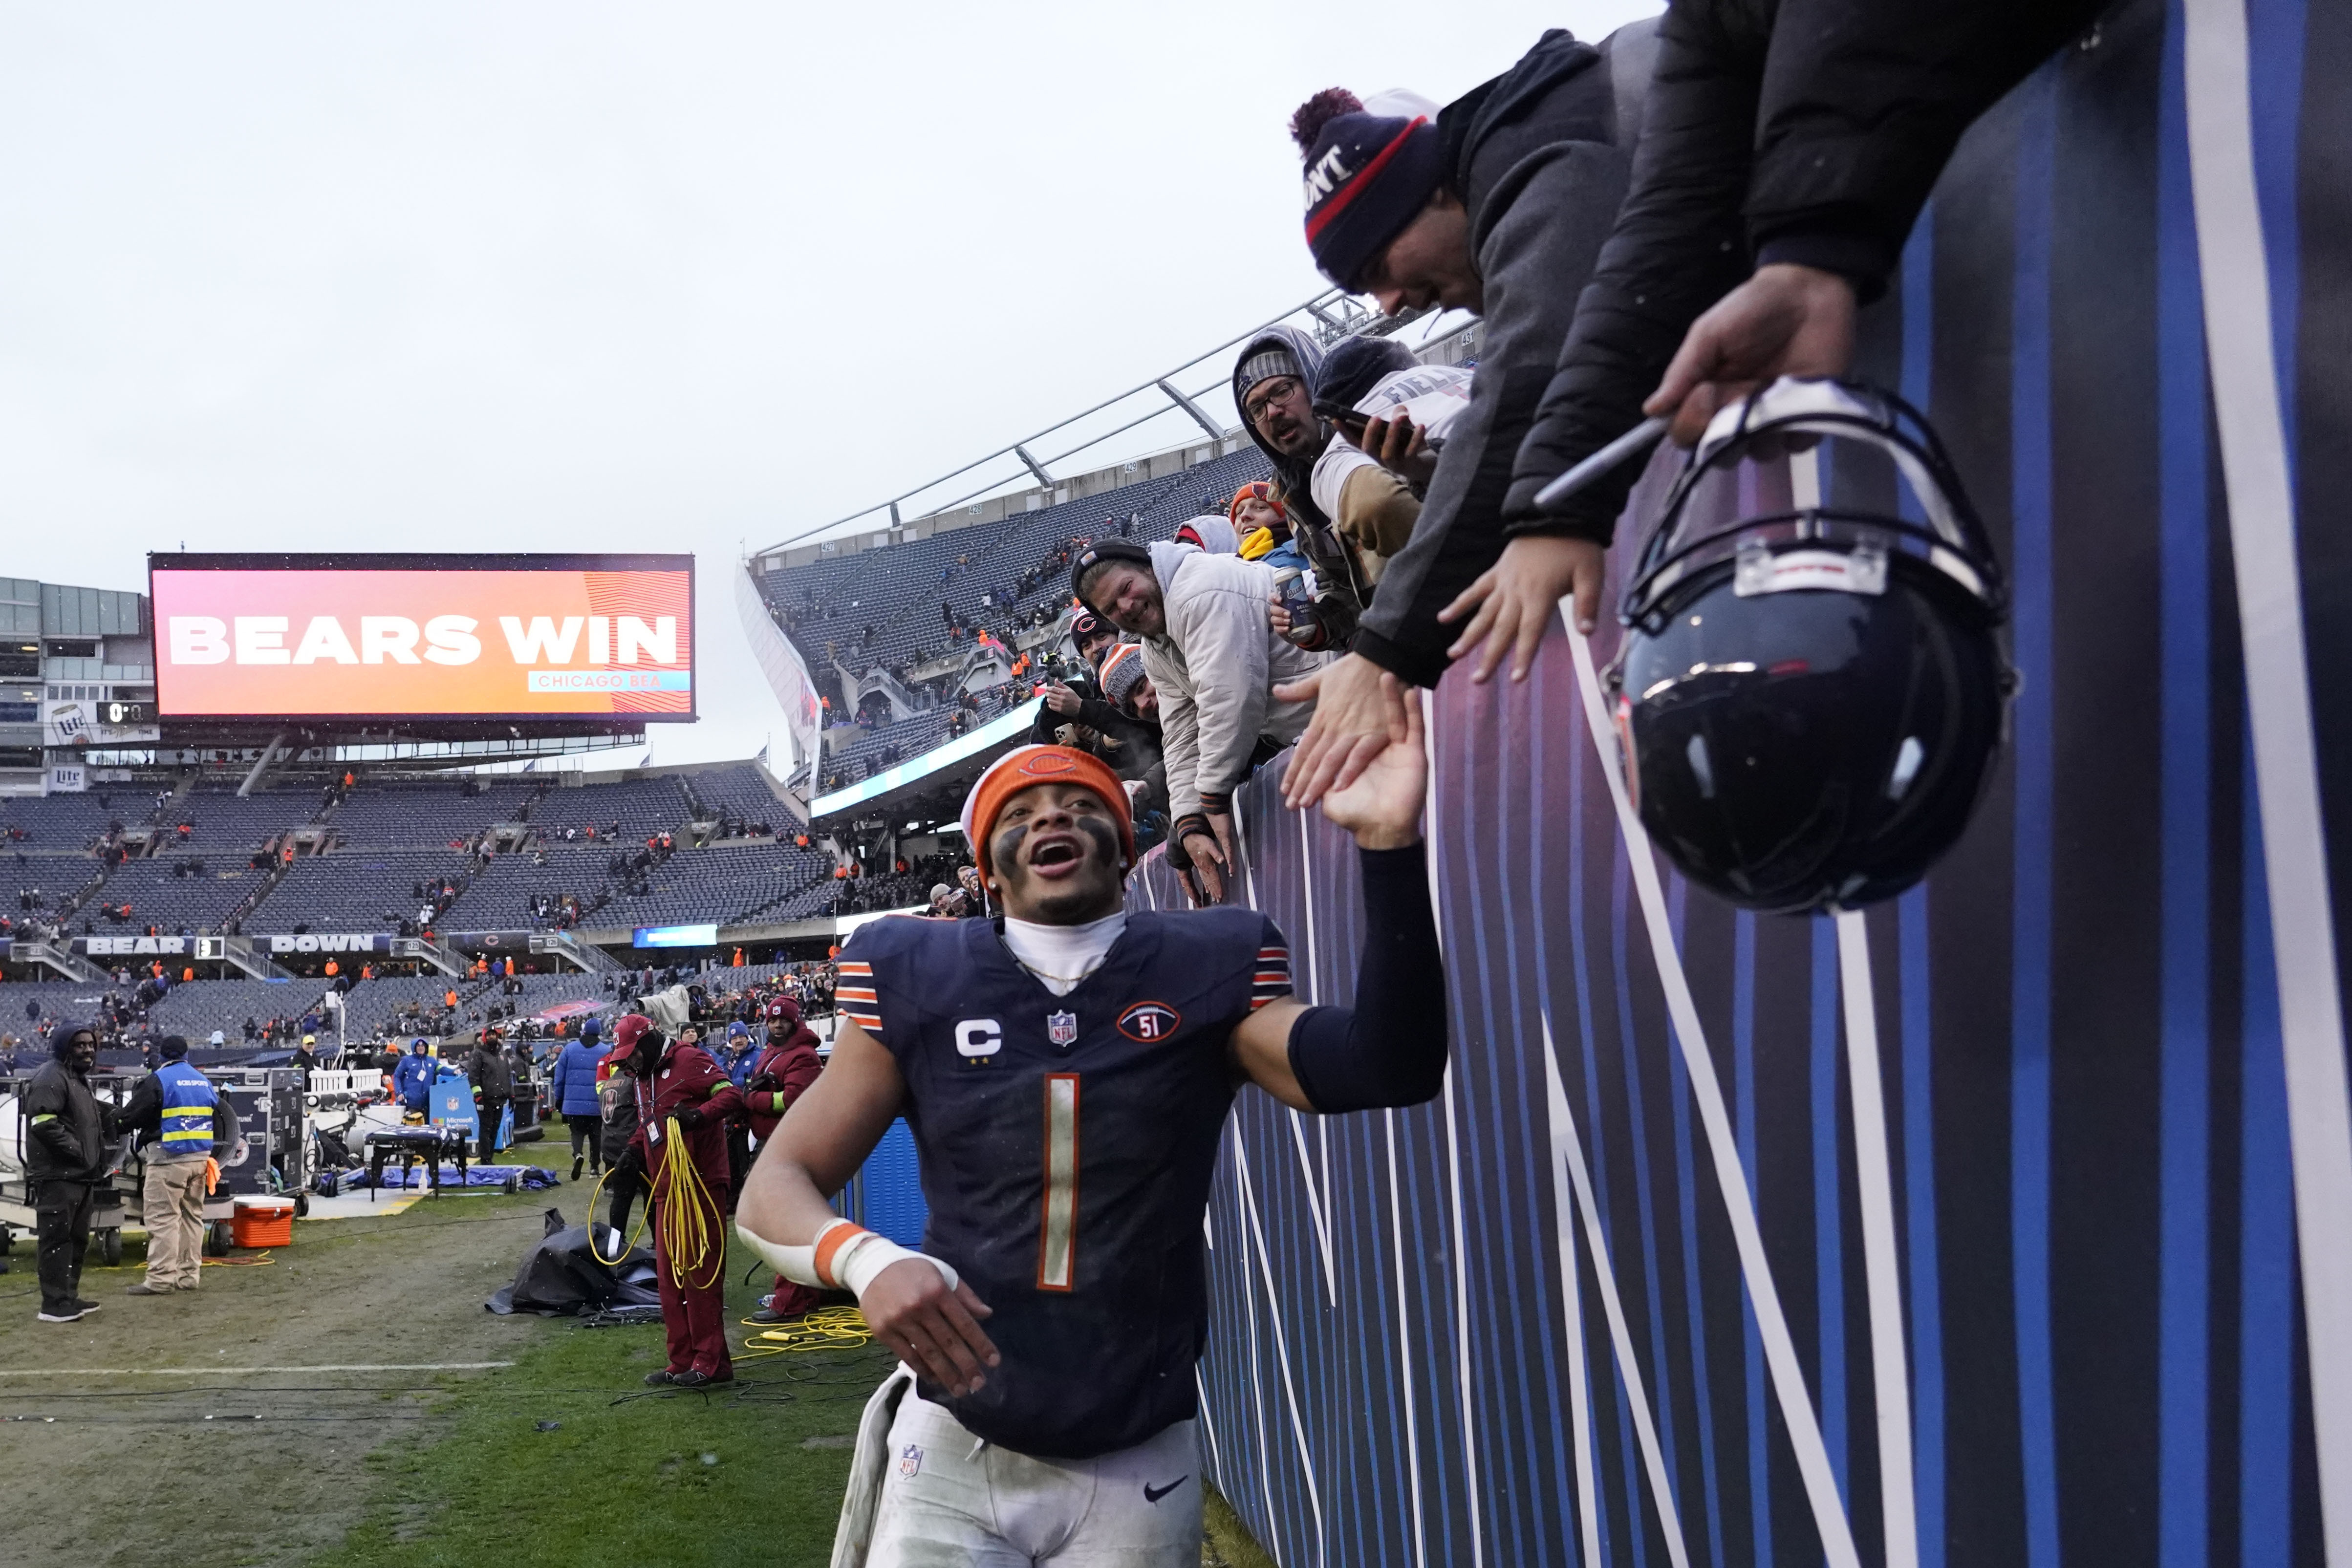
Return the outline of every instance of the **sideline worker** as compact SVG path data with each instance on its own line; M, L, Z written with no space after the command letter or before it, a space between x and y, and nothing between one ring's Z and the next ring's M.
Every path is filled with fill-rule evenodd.
M790 1107L817 1079L824 1064L817 1051L818 1038L803 1020L798 1002L787 995L770 1004L770 1036L744 1091L751 1137L763 1147ZM803 1315L823 1303L822 1290L792 1281L779 1273L770 1295L763 1297L749 1321L764 1323L780 1322Z
M477 1092L478 1146L476 1162L484 1166L493 1164L502 1119L509 1108L515 1090L512 1063L498 1039L486 1028L481 1033L470 1061L470 1075Z
M142 1196L142 1219L149 1236L146 1278L126 1289L129 1295L150 1296L199 1288L205 1200L234 1136L234 1114L210 1081L185 1061L188 1046L184 1037L167 1036L159 1044L162 1064L137 1085L121 1113L123 1123L140 1134L144 1154Z
M723 1305L726 1234L719 1199L728 1182L727 1124L741 1108L740 1094L709 1053L686 1038L673 1045L649 1018L634 1013L618 1021L610 1063L631 1080L640 1126L613 1172L616 1177L648 1170L656 1270L669 1365L645 1377L650 1386L699 1387L733 1380Z
M99 1309L99 1303L79 1298L77 1291L89 1238L93 1186L108 1180L108 1149L115 1132L115 1111L96 1099L87 1081L97 1054L97 1035L90 1027L60 1020L49 1033L52 1060L31 1078L23 1099L31 1137L26 1152L27 1182L36 1209L42 1322L71 1322Z
M636 1168L625 1168L623 1160L639 1128L634 1079L615 1068L613 1052L609 1052L597 1063L598 1092L604 1114L603 1152L609 1194L607 1225L625 1238L628 1235L628 1219L631 1209L646 1186ZM616 1023L615 1042L622 1037Z
M433 1065L427 1055L427 1041L420 1037L412 1041L409 1055L401 1059L393 1076L393 1085L404 1111L422 1117L426 1112L434 1073Z

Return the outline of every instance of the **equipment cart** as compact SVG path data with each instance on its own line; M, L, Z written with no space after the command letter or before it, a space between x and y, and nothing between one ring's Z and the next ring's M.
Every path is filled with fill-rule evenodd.
M206 1253L224 1256L231 1246L234 1203L238 1196L291 1193L299 1214L306 1209L313 1157L307 1128L301 1071L292 1068L226 1068L206 1071L233 1112L237 1128L217 1186L205 1199ZM32 1232L37 1225L23 1159L29 1131L22 1093L31 1074L0 1077L0 1257L10 1253L17 1231ZM112 1149L109 1182L94 1190L90 1248L108 1267L121 1262L124 1228L143 1229L141 1195L143 1160L131 1151L127 1132ZM90 1086L100 1101L120 1109L144 1073L100 1071L89 1074Z

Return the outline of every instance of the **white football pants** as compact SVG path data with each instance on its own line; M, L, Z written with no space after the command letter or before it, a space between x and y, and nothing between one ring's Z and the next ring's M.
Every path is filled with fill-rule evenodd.
M966 1564L977 1568L1197 1568L1201 1554L1202 1505L1193 1420L1179 1422L1139 1445L1087 1460L1054 1461L1023 1455L975 1437L945 1409L908 1391L899 1405L891 1429L867 1568L929 1568Z

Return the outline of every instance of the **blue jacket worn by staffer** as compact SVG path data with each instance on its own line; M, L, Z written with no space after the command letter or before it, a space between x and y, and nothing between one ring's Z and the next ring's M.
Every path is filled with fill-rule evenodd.
M418 1111L425 1109L434 1075L434 1061L419 1049L402 1058L394 1074L394 1089L405 1109Z

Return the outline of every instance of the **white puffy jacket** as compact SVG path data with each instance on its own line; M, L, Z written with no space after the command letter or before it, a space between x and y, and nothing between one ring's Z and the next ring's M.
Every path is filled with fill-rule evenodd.
M1261 734L1286 745L1303 734L1313 713L1312 702L1275 702L1269 688L1315 672L1331 656L1299 649L1273 632L1269 617L1276 573L1269 567L1234 556L1207 554L1189 545L1162 542L1149 546L1166 614L1164 632L1143 641L1145 668L1158 694L1171 816L1178 818L1202 810L1202 795L1230 793L1247 775L1251 756Z

